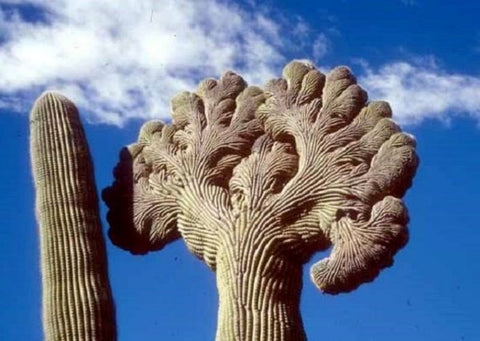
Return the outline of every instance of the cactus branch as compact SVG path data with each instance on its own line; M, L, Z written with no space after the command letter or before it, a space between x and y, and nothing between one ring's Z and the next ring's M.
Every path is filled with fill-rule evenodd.
M45 93L35 103L31 113L30 123L31 131L31 153L33 174L36 193L36 211L40 234L43 293L43 317L45 340L69 340L82 341L86 340L109 341L116 339L115 313L107 271L107 264L104 239L102 234L98 211L98 203L91 159L84 133L76 108L67 98L55 93Z

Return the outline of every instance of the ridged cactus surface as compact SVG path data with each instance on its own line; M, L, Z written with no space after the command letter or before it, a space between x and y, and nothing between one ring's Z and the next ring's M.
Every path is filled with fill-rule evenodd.
M43 317L45 340L116 340L116 333L114 307L108 278L105 245L98 214L98 203L91 159L84 132L75 106L63 96L53 93L46 93L37 100L31 112L31 149L32 165L36 194L36 211L40 233L43 293Z
M182 238L190 251L216 272L219 301L217 340L298 341L306 338L299 309L303 265L317 252L331 248L330 256L314 264L310 272L313 283L325 293L336 294L353 290L363 283L372 281L382 269L391 265L395 254L408 240L408 213L401 199L410 185L418 164L414 137L404 133L391 119L391 109L386 102L368 102L367 95L348 68L339 67L324 75L311 64L294 61L285 66L282 78L270 80L263 89L248 86L239 75L228 72L218 80L208 79L201 83L195 93L183 92L172 100L172 124L152 121L143 125L137 142L124 149L114 173L115 183L104 191L103 197L110 209L107 217L111 227L109 234L115 244L137 254L160 249L173 240Z

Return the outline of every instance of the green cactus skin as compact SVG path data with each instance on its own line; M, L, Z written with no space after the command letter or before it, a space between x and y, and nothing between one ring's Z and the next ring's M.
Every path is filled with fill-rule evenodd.
M43 296L43 319L45 340L116 340L115 311L108 278L105 245L98 213L98 203L91 158L83 129L79 119L78 112L73 103L59 94L49 92L44 94L35 102L30 118L32 167L36 194L36 213L40 231Z

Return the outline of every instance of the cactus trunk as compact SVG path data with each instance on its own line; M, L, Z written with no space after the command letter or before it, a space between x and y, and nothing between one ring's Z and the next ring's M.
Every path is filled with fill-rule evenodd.
M31 114L31 145L32 165L36 194L36 210L40 233L43 294L43 319L45 340L116 340L115 313L107 271L105 244L101 229L98 211L98 204L91 157L77 110L71 102L62 96L52 93L47 93L37 100Z
M216 341L232 340L247 341L253 340L260 341L297 341L306 340L299 308L302 283L302 266L286 258L265 249L263 245L256 245L255 241L249 243L246 238L242 238L246 242L237 242L220 251L217 261L216 275L219 298L218 325Z

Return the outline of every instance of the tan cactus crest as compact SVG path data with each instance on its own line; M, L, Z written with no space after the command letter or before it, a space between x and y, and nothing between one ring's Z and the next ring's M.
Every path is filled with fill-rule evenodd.
M310 64L293 61L284 68L283 78L270 81L263 89L248 86L240 76L228 71L218 81L210 79L203 81L195 93L183 92L171 102L173 123L168 125L158 121L146 123L140 131L138 142L123 150L114 172L115 182L102 193L109 208L110 237L115 244L134 253L144 253L161 248L181 236L191 252L204 261L216 273L219 298L217 340L301 340L306 338L299 310L302 267L316 252L332 247L331 256L316 263L311 270L311 279L325 293L347 292L376 277L381 269L391 265L393 255L406 244L408 215L401 198L410 185L418 163L413 137L402 132L391 119L391 109L386 102L368 102L366 93L356 83L355 78L345 66L334 69L325 76Z

